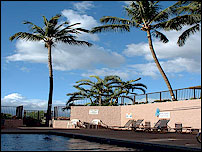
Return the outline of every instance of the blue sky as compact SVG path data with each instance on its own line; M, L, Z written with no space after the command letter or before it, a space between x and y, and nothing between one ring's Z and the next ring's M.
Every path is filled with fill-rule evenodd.
M15 33L23 31L28 33L28 26L21 23L25 20L31 21L37 25L42 26L43 20L42 16L46 16L48 19L57 14L63 14L59 22L68 21L72 24L80 21L82 27L90 30L92 27L100 25L99 19L104 16L113 16L127 18L123 8L128 2L120 1L5 1L1 2L1 87L1 105L19 105L23 104L31 109L46 109L49 89L49 77L47 61L47 51L42 42L27 42L19 40L13 42L9 41L9 37ZM143 83L148 87L147 92L154 92L168 90L166 85L162 77L158 71L151 56L147 41L146 33L133 28L130 33L125 32L121 33L107 32L99 34L83 34L78 36L78 39L88 41L94 44L93 47L71 46L64 44L58 44L53 50L53 74L54 80L53 105L65 105L68 98L65 94L76 91L73 87L74 83L80 79L89 78L89 75L98 75L102 77L106 75L118 75L124 80L128 80L142 78L139 82ZM154 48L165 72L168 77L173 89L177 89L182 88L199 85L201 84L201 32L199 32L188 39L186 45L182 47L178 47L176 43L178 37L182 31L177 32L173 31L166 32L162 31L169 39L169 43L164 44L154 39ZM168 6L174 2L161 2L162 7Z

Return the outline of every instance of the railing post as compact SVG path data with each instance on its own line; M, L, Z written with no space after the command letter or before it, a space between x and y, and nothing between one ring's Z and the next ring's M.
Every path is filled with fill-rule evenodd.
M176 91L176 101L177 99L177 89Z
M194 99L196 99L196 97L195 88L193 89L194 93Z
M121 97L121 104L124 105L123 97Z
M26 117L26 110L24 110L24 117Z
M148 103L148 94L146 94L146 103Z
M161 91L160 93L160 102L161 100Z
M20 106L16 107L16 117L20 119L22 119L23 106Z
M58 106L54 107L54 118L55 120L58 116L58 107L56 107Z
M133 105L135 105L135 94L134 96Z
M39 110L37 113L37 120L39 120L40 119L39 114Z

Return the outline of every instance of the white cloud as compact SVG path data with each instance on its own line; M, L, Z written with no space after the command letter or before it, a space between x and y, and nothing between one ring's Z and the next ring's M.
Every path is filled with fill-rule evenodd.
M23 105L24 109L29 110L46 110L47 108L47 106L48 100L34 99L28 99L20 94L18 93L12 93L8 95L3 97L1 100L1 105L4 106L18 106ZM53 103L52 107L62 105L60 106L65 106L66 103L61 101L53 101Z
M62 43L57 43L56 46L52 48L53 69L58 70L65 71L77 69L92 69L101 64L106 66L113 67L117 67L125 61L125 58L121 55L117 53L110 50L107 50L101 47L94 45L92 47L82 46L78 46L70 45ZM18 40L16 43L16 47L15 54L6 57L6 62L13 61L25 61L35 63L42 63L47 64L48 62L47 48L44 47L44 41L36 42ZM63 10L62 15L66 18L70 25L76 23L81 23L80 25L76 25L76 27L80 27L85 29L89 29L100 24L91 16L84 14L81 15L78 11L68 10ZM94 34L83 33L78 36L78 40L83 40L87 41L90 40L95 41L99 40L98 35ZM93 2L82 2L80 3L74 3L74 7L78 8L79 5L84 7L81 8L85 10L93 6ZM84 4L88 4L85 7ZM25 69L20 68L24 71Z
M70 9L66 10L66 9L62 11L62 15L67 18L67 20L70 24L81 23L81 24L75 26L75 27L79 27L90 30L94 27L101 25L91 16L89 16L85 14L82 15L78 12ZM99 39L100 38L96 35L98 34L94 34L82 33L82 34L78 36L80 37L78 38L86 40L98 41Z
M22 100L24 98L21 94L15 93L11 93L13 94L10 94L4 97L4 99L9 100L13 100L17 101L18 100Z
M47 63L47 50L44 46L44 43L40 41L41 42L35 42L19 40L19 41L16 42L16 47L15 54L10 56L8 56L6 57L7 61L26 61L38 63Z
M89 77L91 75L95 75L104 76L102 77L109 75L115 75L119 76L124 79L128 79L129 75L129 73L125 71L112 69L106 68L102 68L100 69L90 70L86 73L83 73L82 76L85 77Z
M94 5L92 1L85 1L76 3L73 4L74 8L75 9L80 12L83 13L85 13L85 11L90 9L94 7Z
M171 59L174 57L194 58L198 60L202 59L201 58L201 32L197 32L196 34L192 35L187 39L186 43L183 47L179 47L177 44L177 40L182 31L188 28L182 28L184 29L178 32L174 31L164 32L163 33L168 37L169 41L168 43L163 43L155 39L153 41L153 46L158 58L161 59ZM148 44L149 43L141 43L137 44L130 44L125 47L127 47L123 52L126 56L130 57L135 56L144 56L149 62L149 60L153 60Z
M167 75L171 75L174 73L176 74L182 72L190 72L190 73L194 72L199 73L201 72L201 68L198 68L202 65L199 63L192 59L188 59L179 57L172 60L165 61L161 61L160 63L163 69L166 74ZM139 74L137 75L150 76L154 78L156 78L161 75L160 74L159 70L158 70L156 65L154 62L150 62L145 64L140 64L128 65L128 67L134 68L134 72L135 71ZM182 76L181 74L180 76Z
M93 68L98 64L103 64L110 67L115 67L120 65L121 64L125 61L124 57L119 54L95 45L91 47L83 46L74 46L62 43L58 43L57 46L52 49L53 67L56 70L62 70L60 71L79 69L89 69ZM47 50L42 42L28 42L26 41L20 40L16 42L16 49L15 54L7 57L7 61L26 61L36 63L42 63L46 64L48 63L48 59Z
M85 77L89 77L91 75L95 75L104 76L102 77L109 75L116 75L121 77L121 79L125 80L134 79L135 77L137 78L139 77L135 75L139 75L138 74L134 68L122 67L117 68L119 69L115 68L102 68L93 70L89 70L85 73L82 73L82 76Z
M169 42L165 44L155 39L154 38L153 43L154 49L159 60L162 65L163 68L166 73L178 73L183 71L192 73L193 72L201 73L201 32L197 32L196 34L192 35L187 39L186 43L183 47L179 47L177 44L177 40L179 36L187 27L180 31L178 32L175 31L163 32L168 38ZM143 56L149 63L143 64L138 64L131 66L137 69L142 75L155 77L158 75L158 71L155 65L149 48L148 43L139 43L137 44L129 44L125 47L127 47L123 52L123 54L129 57L139 56Z
M129 5L134 1L121 1L125 3L123 4Z
M145 64L139 64L129 65L127 66L134 69L134 71L136 71L138 75L149 76L154 77L152 78L157 78L159 74L158 70L155 64L156 63L149 63Z

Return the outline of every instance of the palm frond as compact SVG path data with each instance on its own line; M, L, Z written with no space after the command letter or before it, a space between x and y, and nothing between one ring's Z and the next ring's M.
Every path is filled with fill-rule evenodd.
M31 41L38 41L43 40L43 37L42 37L38 35L34 35L30 33L24 32L19 32L15 34L9 38L12 42L14 39L22 39L28 41L28 40Z
M44 16L43 15L44 25L48 26L48 21L46 17Z
M132 93L136 88L136 90L140 90L145 94L146 91L144 91L146 90L140 87L138 87L134 86L136 87L132 87Z
M105 16L101 18L100 21L101 23L105 23L118 24L126 24L131 25L129 24L133 25L131 20L129 20L122 18L115 17L109 16Z
M88 82L93 83L91 80L87 79L82 79L78 81L75 82L77 83L84 82Z
M73 24L64 28L61 30L56 32L55 35L59 37L61 36L65 36L64 35L69 33L80 34L80 32L78 31L80 31L84 32L89 33L89 30L88 30L81 28L76 28L72 29L71 27L73 27L73 26L81 24L82 23L76 23L74 24Z
M166 36L162 33L156 30L155 29L152 33L152 36L156 36L155 37L160 39L160 41L162 41L164 43L170 42L169 41Z
M98 82L102 82L102 79L98 76L94 75L90 75L89 77L93 77L97 79Z
M35 32L34 33L40 33L42 35L46 34L45 33L42 28L36 25L31 22L27 21L24 21L23 24L28 24L32 25L31 30ZM35 30L36 30L37 31L35 31Z
M171 19L167 21L156 24L151 27L155 29L160 28L161 28L168 31L169 30L177 30L175 31L181 30L184 25L193 25L201 22L201 16L199 15L189 15L185 14L187 15L178 16Z
M136 78L138 79L132 80L127 81L127 83L131 83L142 79L140 78Z
M81 28L75 28L75 30L87 33L89 33L89 30L88 30Z
M58 37L54 40L57 42L62 42L67 43L71 45L86 45L90 47L91 45L92 47L92 44L86 41L82 41L76 40L75 41L74 36L64 36L62 37Z
M66 24L69 24L69 22L65 22L61 24L56 27L55 30L57 30Z
M89 81L86 81L82 82L80 84L76 85L74 85L75 89L77 87L80 87L82 85L87 85L91 86L95 85L93 82ZM77 80L77 82L78 82L78 81Z
M51 26L55 26L58 22L58 21L61 16L60 14L57 14L51 18L48 22L49 23L48 26L50 25Z
M200 25L198 24L184 31L179 37L177 43L179 46L183 46L185 43L187 39L190 35L191 34L197 33L195 32L200 30Z
M129 25L125 24L120 24L122 25L116 24L112 24L114 25L105 25L97 27L95 27L89 32L93 33L97 33L107 31L113 31L117 32L118 31L122 31L120 32L125 31L130 32L130 28Z
M182 5L186 3L183 3L185 2L179 1L174 4L170 6L159 12L154 16L153 17L150 22L149 24L151 24L153 22L159 22L166 21L169 17L170 16L175 14L176 16L177 12L177 8Z

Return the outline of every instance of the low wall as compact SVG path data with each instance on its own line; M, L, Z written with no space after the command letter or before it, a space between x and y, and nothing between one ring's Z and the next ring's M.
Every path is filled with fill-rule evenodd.
M124 126L126 122L130 119L144 119L143 123L146 121L150 121L152 126L160 119L159 117L155 116L156 110L157 108L160 109L160 112L168 112L170 115L169 119L170 119L169 123L167 124L171 127L175 127L175 123L182 123L183 126L191 127L199 129L201 129L201 99L197 99L195 100L189 100L170 102L153 103L149 104L125 105L127 106L72 106L71 108L71 112L70 119L78 119L82 121L83 122L90 122L94 119L99 119L106 124L110 126ZM92 111L90 115L89 111ZM94 113L92 112L95 111Z
M16 128L22 126L23 126L23 120L21 119L5 119L4 126L5 129L12 128Z
M68 120L52 120L52 127L55 128L75 128L75 126Z

